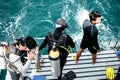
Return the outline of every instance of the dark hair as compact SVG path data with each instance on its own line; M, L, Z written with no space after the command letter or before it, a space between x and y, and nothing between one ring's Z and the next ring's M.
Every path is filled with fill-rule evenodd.
M15 45L18 44L16 45L22 44L20 45L25 46L24 39L25 38L20 38L16 39L11 43Z
M35 39L30 36L27 36L24 40L25 46L29 48L30 49L32 49L36 47L37 45L36 41L34 40Z
M90 21L94 20L95 21L97 17L101 17L101 14L97 11L92 11L89 15Z

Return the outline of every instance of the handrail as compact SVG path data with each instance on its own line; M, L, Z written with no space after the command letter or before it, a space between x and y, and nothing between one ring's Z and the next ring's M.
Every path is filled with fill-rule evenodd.
M108 44L112 50L113 49L114 51L118 51L120 48L120 44L118 47L118 45L120 42L118 39L117 40L113 46L111 46L111 44L112 40L110 40Z
M43 37L39 38L33 38L36 40L44 40L45 38L46 37Z

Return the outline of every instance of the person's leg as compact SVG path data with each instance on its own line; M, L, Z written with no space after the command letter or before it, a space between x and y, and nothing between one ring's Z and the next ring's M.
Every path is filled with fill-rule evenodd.
M64 66L66 62L67 61L60 61L61 73L59 77L58 76L58 80L61 80L62 76L62 71Z
M14 72L9 71L11 76L12 80L19 80L20 76L21 75Z
M94 53L92 53L92 64L95 64L96 62L97 55Z
M7 69L1 69L0 76L0 80L6 80L6 77Z
M117 72L117 73L114 79L115 80L120 80L120 65Z
M76 64L77 63L78 63L79 58L84 50L85 49L80 48L79 49L75 57Z
M97 55L97 50L92 47L94 46L88 46L88 49L92 55L92 64L95 64L96 63Z
M62 68L61 71L60 76L58 76L58 80L61 80L62 74Z

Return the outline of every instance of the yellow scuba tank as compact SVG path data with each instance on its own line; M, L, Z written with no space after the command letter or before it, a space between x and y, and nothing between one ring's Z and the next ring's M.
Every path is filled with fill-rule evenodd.
M53 58L58 58L60 54L58 48L56 51L50 50L49 55Z

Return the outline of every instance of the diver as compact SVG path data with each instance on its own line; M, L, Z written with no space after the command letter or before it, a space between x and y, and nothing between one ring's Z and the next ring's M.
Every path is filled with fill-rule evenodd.
M92 54L92 64L95 64L96 63L96 59L97 57L96 53L101 51L98 43L98 37L97 39L98 35L98 31L95 25L100 23L101 19L101 14L97 11L92 11L89 15L90 20L88 20L88 19L84 21L83 26L83 32L84 34L81 42L80 47L76 55L75 60L77 64L79 58L84 50L84 49L88 48L88 49Z
M55 25L55 29L54 33L51 33L52 35L50 38L49 34L50 36L50 32L48 32L48 33L45 38L45 39L39 48L39 50L42 50L48 43L48 54L53 47L54 49L54 46L50 44L53 44L55 39L56 43L57 44L61 44L58 46L57 47L60 53L59 57L60 59L60 71L61 69L60 74L58 77L58 80L61 80L62 75L62 71L64 66L66 62L67 57L69 53L64 49L59 46L61 46L65 47L67 50L68 46L69 46L73 48L75 47L75 45L72 39L68 34L64 33L63 34L64 29L68 27L68 24L67 24L65 19L61 18L58 18Z
M8 68L11 76L12 80L26 80L24 79L28 77L27 76L26 73L31 64L31 63L35 56L35 51L33 50L37 50L37 44L35 40L30 36L28 36L25 38L16 39L14 42L9 45L8 51L6 55L10 62L13 62L15 66L15 69L14 67L12 68L9 62L8 64L10 65L7 65Z

